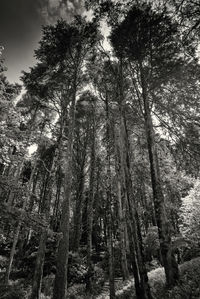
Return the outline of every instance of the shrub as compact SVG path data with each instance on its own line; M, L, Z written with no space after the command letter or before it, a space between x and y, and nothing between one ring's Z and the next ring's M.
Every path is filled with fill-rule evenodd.
M152 295L156 298L162 298L165 291L165 284L166 282L164 270L163 268L158 268L158 269L151 271L148 275L149 279L149 283L151 288Z
M26 293L22 288L22 287L14 285L12 286L2 286L1 284L0 289L0 298L3 299L25 299Z
M68 274L68 280L69 286L74 285L72 284L78 283L76 284L82 283L86 280L85 279L87 272L86 267L83 262L79 255L80 254L70 252L69 254L69 258L68 265L69 263Z

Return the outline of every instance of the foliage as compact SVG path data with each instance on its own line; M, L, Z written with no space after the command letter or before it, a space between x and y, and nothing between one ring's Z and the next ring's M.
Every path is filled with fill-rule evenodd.
M199 268L200 262L199 258L198 258L185 263L180 267L181 271L181 278L177 286L176 286L171 290L167 294L166 298L172 299L177 299L198 298L199 296L199 285L200 273Z
M3 299L25 299L26 297L26 293L21 286L11 285L13 286L2 286L1 284L0 291L0 298Z
M161 174L158 182L161 186L166 213L171 249L182 262L200 255L199 199L200 195L199 166L199 79L200 69L196 55L196 37L188 31L199 29L197 15L193 22L188 10L194 13L195 5L186 1L178 1L178 7L172 0L169 6L163 1L119 1L105 0L93 2L89 0L85 4L94 11L94 19L88 23L84 17L75 16L71 23L61 20L54 24L44 27L39 47L34 53L38 63L23 74L22 79L26 92L16 104L16 99L20 91L20 86L11 84L6 79L3 61L0 60L0 203L1 210L0 251L0 268L4 270L10 254L15 252L10 278L16 281L20 278L25 286L14 285L0 289L0 298L23 298L26 292L31 293L31 282L35 270L41 285L41 298L51 298L56 273L56 256L58 243L69 236L69 254L63 265L69 264L67 270L68 290L68 298L88 298L101 294L104 283L108 281L113 260L117 298L134 298L133 281L122 282L121 278L126 258L131 276L134 271L134 258L144 273L147 266L148 274L152 295L156 298L188 298L199 295L199 258L180 265L181 281L171 290L166 289L164 271L159 266L159 241L156 215L162 212L154 206L150 168L151 162L148 155L149 145L147 137L151 127L146 121L144 100L148 99L154 141L153 149L157 148L158 168L153 170ZM63 202L69 203L69 232L58 233L63 225ZM110 51L105 50L101 34L104 24L110 31ZM85 286L92 276L91 290L92 294L86 294ZM138 238L132 238L133 227L138 231ZM63 257L68 251L68 245L63 243ZM33 155L28 154L33 145L36 150ZM190 29L184 34L184 26L188 23ZM186 19L181 23L180 18L185 15ZM78 244L74 245L77 236L79 237ZM138 249L133 250L131 241ZM131 192L126 191L131 185ZM70 183L66 181L68 175Z
M181 232L184 236L193 240L197 243L199 243L200 238L199 215L200 206L199 208L200 201L199 203L200 193L200 184L199 180L194 180L194 186L193 188L188 195L182 199L181 214L181 223L180 228Z

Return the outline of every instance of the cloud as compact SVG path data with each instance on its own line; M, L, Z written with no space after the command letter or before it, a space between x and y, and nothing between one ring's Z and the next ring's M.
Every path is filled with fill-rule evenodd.
M64 19L70 22L74 15L78 14L82 14L84 10L83 0L40 0L40 10L46 24L52 24L54 23L60 18Z

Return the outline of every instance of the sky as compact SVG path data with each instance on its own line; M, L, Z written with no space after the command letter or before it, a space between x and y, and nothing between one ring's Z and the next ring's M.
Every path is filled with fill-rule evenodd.
M38 43L41 37L42 30L41 32L42 25L52 24L56 22L57 19L61 17L66 20L70 21L74 13L79 13L83 12L82 0L0 0L0 46L4 46L3 57L5 60L4 64L7 68L6 75L10 83L15 83L13 82L21 83L19 80L22 70L27 71L36 62L34 57L34 50L38 47Z

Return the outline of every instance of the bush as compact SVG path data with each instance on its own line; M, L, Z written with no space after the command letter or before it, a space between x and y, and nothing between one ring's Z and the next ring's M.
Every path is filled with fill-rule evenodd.
M200 276L200 259L196 258L188 262L186 262L180 266L180 269L181 277L179 282L178 285L168 292L168 297L166 298L173 299L182 299L195 298L199 298L200 296L200 290L199 286Z
M165 293L165 284L166 282L164 270L163 268L159 268L157 269L152 271L148 274L150 287L151 287L151 292L153 296L153 297L158 298L162 298L164 293Z
M42 288L41 290L43 294L43 296L50 296L53 292L53 288L55 276L56 275L52 274L51 275L44 277L43 276L42 284Z
M3 299L25 299L26 293L22 288L22 287L14 285L12 286L2 286L1 284L0 289L0 298Z
M95 289L95 294L99 294L101 292L103 284L104 284L105 278L103 269L98 265L95 265L94 268L93 286L94 291Z
M68 271L68 282L69 286L74 285L72 284L78 283L76 284L82 283L86 280L85 279L87 272L86 266L84 265L82 260L79 254L70 252L69 254L69 258L68 262L69 266Z
M170 290L165 289L165 281L164 270L160 268L156 270L151 272L149 275L150 284L152 292L152 294L155 298L172 299L183 299L196 298L200 298L200 290L199 286L200 276L200 258L196 258L188 262L186 262L180 266L180 279L177 285Z
M182 255L182 259L185 263L185 261L189 261L195 258L200 257L200 250L199 245L198 247L195 243L193 247L186 247L183 252Z
M80 299L87 298L87 296L83 294L85 294L85 286L82 284L76 284L74 285L68 289L68 293L67 298L70 299Z

